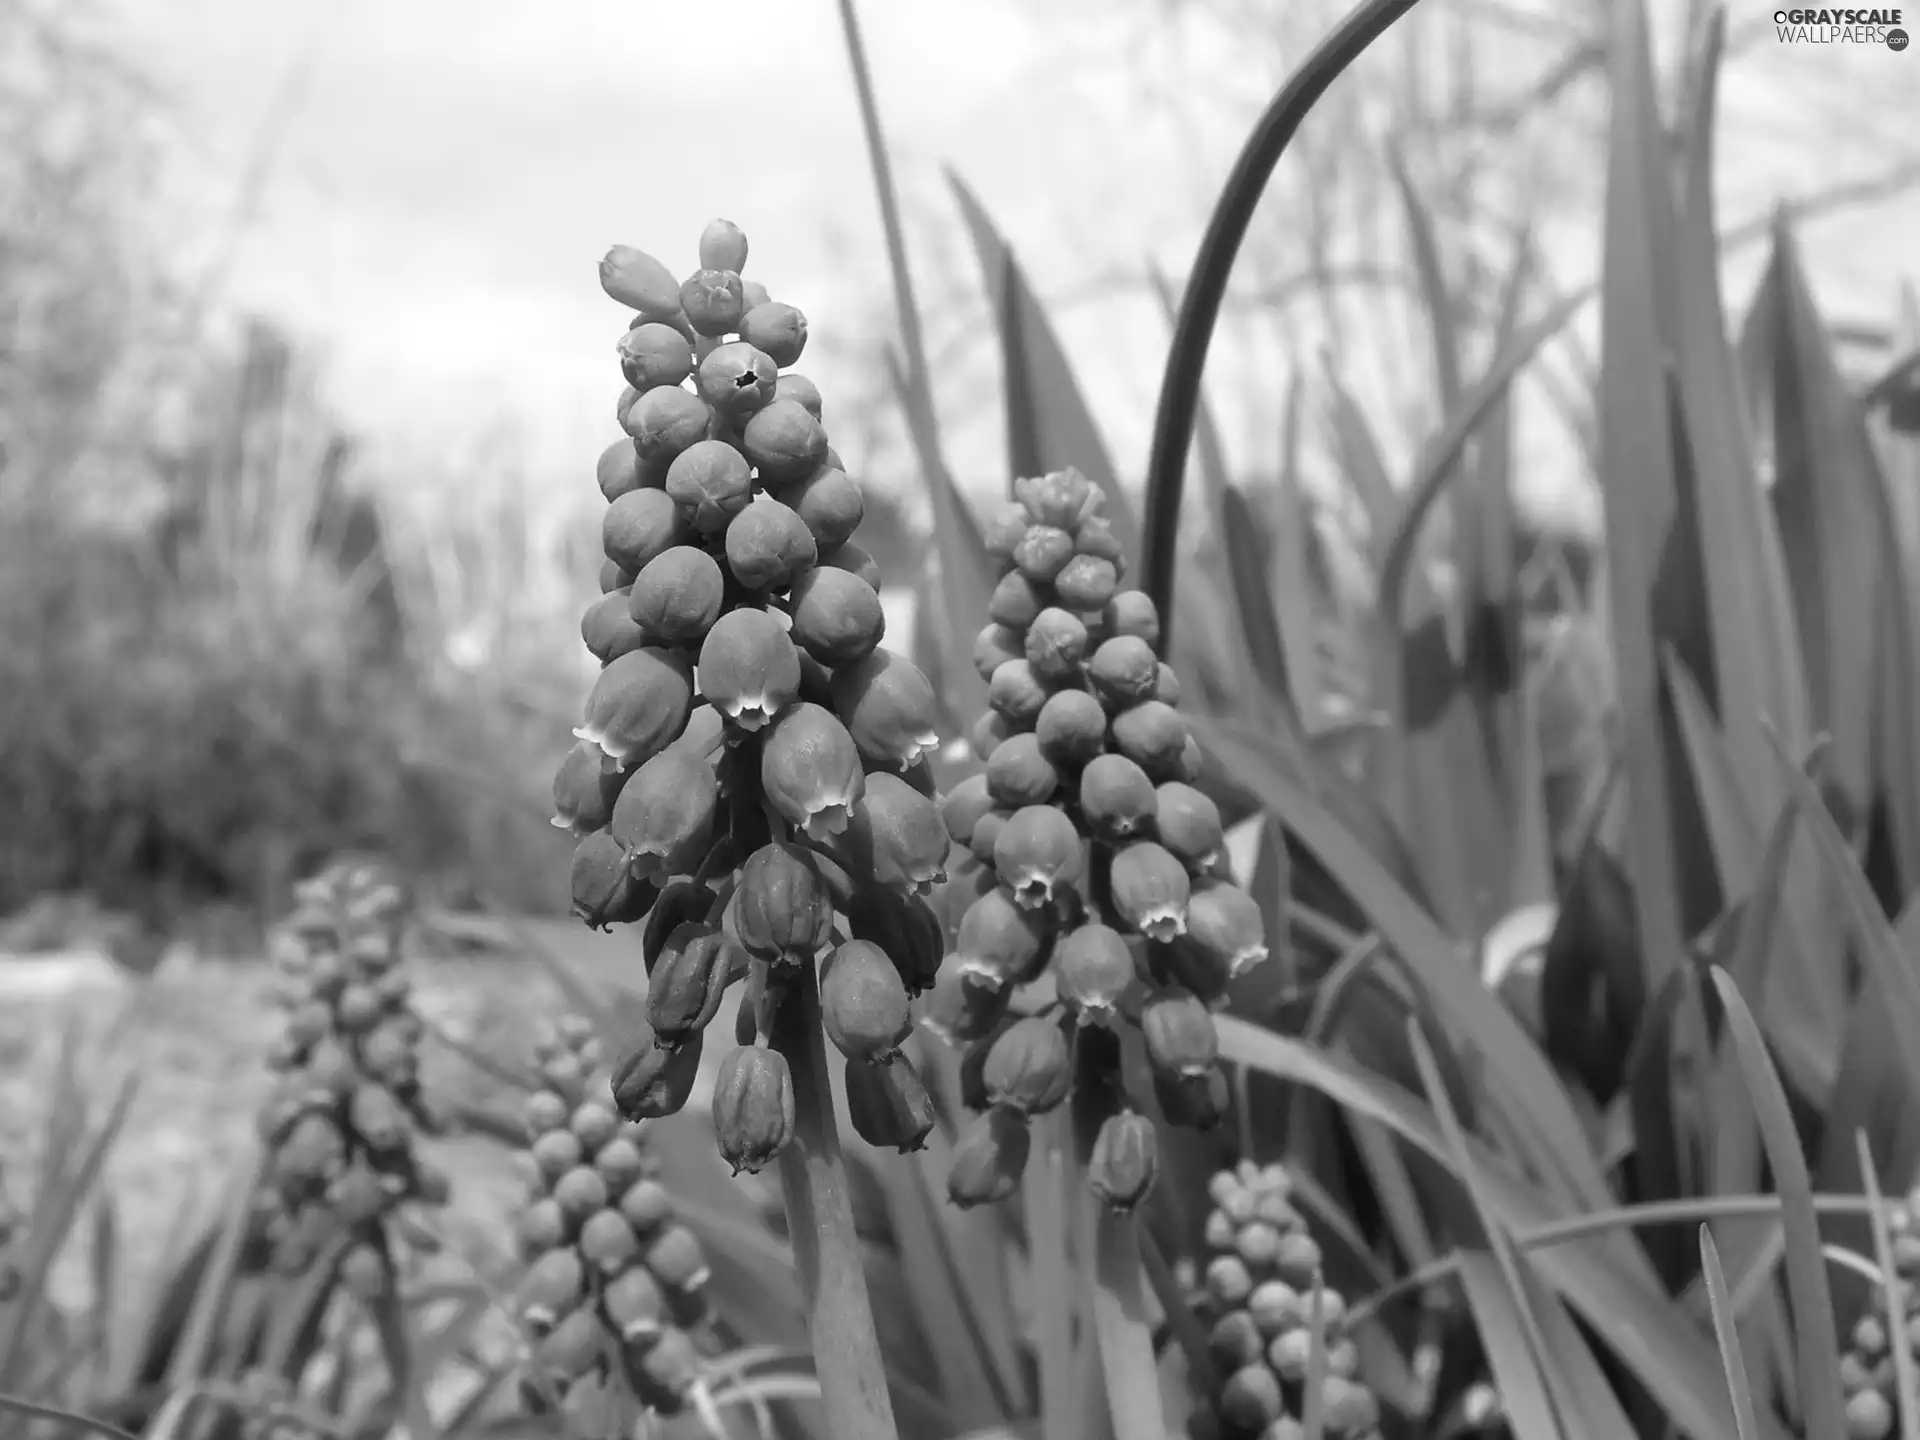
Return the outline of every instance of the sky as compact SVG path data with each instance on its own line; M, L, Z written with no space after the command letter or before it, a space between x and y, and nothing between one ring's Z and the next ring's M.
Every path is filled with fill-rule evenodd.
M721 214L745 227L753 247L747 273L808 312L814 335L867 333L888 314L887 272L835 7L829 0L732 0L724 7L643 0L331 0L121 0L120 24L175 106L183 192L220 228L248 191L227 297L283 318L325 354L327 389L351 420L394 456L446 454L449 443L513 445L543 485L585 473L612 432L613 346L625 318L597 289L593 266L610 243L633 243L688 271L703 223ZM913 210L922 286L957 245L937 166L957 166L1014 242L1044 295L1070 291L1103 265L1191 253L1204 207L1268 81L1239 67L1230 46L1190 58L1175 80L1214 110L1188 128L1160 123L1139 100L1152 67L1115 15L1148 20L1158 0L1099 6L1075 0L867 0L862 14L889 136ZM1786 50L1767 39L1728 85L1743 122L1727 126L1727 184L1745 205L1876 164L1875 134L1912 137L1920 110L1920 56L1844 47ZM1141 305L1063 307L1058 319L1124 471L1138 471L1157 383L1163 319ZM1910 203L1817 231L1821 298L1847 313L1883 314L1920 215ZM830 395L855 390L854 356L819 342L803 366ZM963 472L992 486L994 431L962 418ZM1752 24L1765 0L1740 0L1730 19ZM1234 430L1256 438L1271 418L1254 413ZM1592 257L1571 254L1564 278L1577 280Z

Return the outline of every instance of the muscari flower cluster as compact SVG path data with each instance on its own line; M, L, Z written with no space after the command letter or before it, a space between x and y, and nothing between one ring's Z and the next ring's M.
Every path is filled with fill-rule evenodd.
M855 540L863 495L828 442L818 388L791 370L808 338L805 317L741 276L748 242L735 225L715 220L700 237L700 269L682 282L648 254L618 246L600 264L602 288L636 314L618 349L627 385L616 410L626 436L602 454L604 596L584 616L581 635L603 667L554 788L557 822L579 835L572 872L575 912L593 926L647 920L641 945L649 976L649 1031L617 1064L613 1083L620 1113L639 1121L683 1108L700 1064L705 1032L733 983L746 982L732 1049L719 1067L712 1107L721 1151L737 1172L763 1168L794 1134L794 1089L786 1058L769 1044L777 1009L815 960L825 1033L846 1057L855 1125L872 1141L915 1149L932 1127L931 1100L900 1047L911 1031L910 996L931 981L943 945L939 920L920 896L943 876L948 847L926 758L936 745L934 690L916 666L879 646L885 629L876 565Z
M974 659L989 688L989 706L970 738L986 769L953 788L942 807L950 837L968 856L954 865L954 883L972 893L936 985L928 1023L967 1050L968 1101L979 1112L957 1145L949 1191L963 1205L1003 1200L1017 1184L1030 1148L1028 1120L1065 1102L1074 1084L1074 1046L1095 1028L1141 1036L1159 1108L1171 1122L1202 1129L1218 1122L1228 1100L1212 1015L1232 979L1267 956L1259 907L1226 877L1222 816L1196 787L1201 753L1178 710L1179 680L1157 657L1158 614L1148 595L1120 588L1125 564L1094 487L1072 468L1015 483L1016 501L991 518L986 541L1001 571ZM1121 1099L1104 1121L1091 1155L1089 1181L1110 1205L1127 1210L1150 1189L1156 1165L1153 1124Z
M1904 1292L1903 1314L1897 1321L1888 1316L1885 1289L1875 1286L1871 1309L1856 1322L1839 1362L1845 1398L1849 1440L1883 1440L1894 1433L1898 1414L1893 1349L1897 1344L1920 1357L1920 1186L1910 1193L1888 1201L1886 1212L1895 1268Z
M1375 1395L1356 1379L1359 1357L1355 1342L1343 1332L1346 1309L1342 1295L1321 1283L1321 1251L1291 1201L1292 1182L1283 1167L1242 1161L1237 1169L1218 1172L1209 1181L1212 1208L1204 1225L1208 1256L1198 1292L1190 1300L1197 1315L1210 1326L1209 1349L1223 1379L1221 1393L1209 1398L1226 1440L1301 1440L1306 1387L1311 1373L1316 1285L1323 1371L1319 1397L1325 1434L1374 1438L1381 1414Z
M519 1295L520 1315L535 1343L530 1393L555 1393L572 1434L609 1437L629 1433L639 1412L679 1413L701 1381L701 1356L693 1334L706 1315L704 1286L708 1273L703 1247L695 1233L679 1221L641 1124L622 1120L602 1099L604 1079L590 1021L568 1015L538 1054L543 1083L526 1102L527 1160L534 1191L520 1217L518 1239L528 1268Z
M338 1276L351 1295L370 1303L392 1292L398 1262L407 1249L431 1244L423 1230L405 1222L408 1205L443 1205L449 1192L447 1177L416 1152L416 1138L438 1128L421 1095L418 1049L424 1026L410 1004L411 987L402 964L402 935L411 904L406 890L375 862L348 860L335 863L296 889L296 907L277 932L272 945L286 1017L268 1062L281 1076L261 1113L258 1127L269 1152L262 1206L273 1262L283 1269L301 1269L332 1243L344 1241Z

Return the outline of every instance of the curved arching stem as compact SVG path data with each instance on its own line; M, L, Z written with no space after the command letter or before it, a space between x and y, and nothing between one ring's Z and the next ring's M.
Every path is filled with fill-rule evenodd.
M1142 587L1160 610L1160 644L1163 654L1172 634L1173 588L1185 465L1196 420L1206 357L1235 261L1265 187L1300 124L1334 79L1419 0L1363 0L1288 79L1255 127L1230 174L1201 243L1177 317L1159 397L1148 462L1142 553Z

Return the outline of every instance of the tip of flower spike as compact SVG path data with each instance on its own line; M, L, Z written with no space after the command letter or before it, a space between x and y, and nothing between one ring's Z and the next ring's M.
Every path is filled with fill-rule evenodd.
M824 843L846 832L851 820L851 807L847 804L829 804L815 811L808 816L802 827L805 834L814 841Z

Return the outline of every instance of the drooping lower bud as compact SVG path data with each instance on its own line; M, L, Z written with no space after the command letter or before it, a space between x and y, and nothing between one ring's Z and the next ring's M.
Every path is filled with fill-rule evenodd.
M945 878L945 862L950 849L949 838L935 802L900 777L883 771L867 775L862 798L853 806L851 822L843 838L855 864L878 884L923 894Z
M604 829L585 836L575 847L570 880L573 913L591 928L606 929L615 924L631 923L645 917L657 891L632 873L630 852Z
M1018 905L1003 889L997 887L976 898L961 917L956 944L962 975L981 988L996 990L1031 981L1046 964L1052 930L1046 913Z
M1187 911L1187 940L1226 967L1229 979L1236 978L1267 959L1269 953L1264 932L1264 920L1257 902L1240 887L1220 880L1196 885L1189 899Z
M793 1137L795 1122L795 1097L791 1075L785 1058L777 1052L757 1046L741 1046L724 1058L715 1081L712 1109L713 1122L719 1148L734 1172L756 1173L779 1154Z
M1135 1112L1127 1111L1107 1117L1098 1132L1088 1166L1088 1182L1095 1194L1111 1208L1122 1213L1133 1210L1149 1193L1157 1176L1158 1158L1157 1136L1151 1120Z
M611 1089L616 1107L624 1118L634 1121L659 1118L679 1112L688 1103L698 1073L704 1035L697 1032L676 1048L667 1048L650 1035L615 1067Z
M729 985L746 974L748 957L727 935L705 924L683 924L670 935L650 976L648 991L648 1021L659 1045L677 1047L704 1030L717 1013Z
M931 1096L909 1060L901 1054L874 1065L849 1061L846 1067L846 1087L850 1118L856 1134L873 1146L909 1153L923 1149L937 1119Z
M625 778L623 773L610 767L597 745L580 740L568 753L555 775L552 788L555 811L551 823L557 828L568 829L578 837L606 827Z

